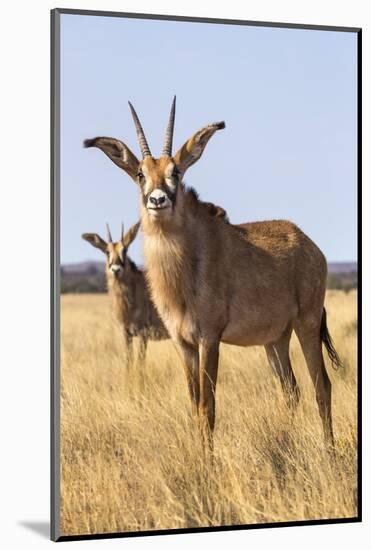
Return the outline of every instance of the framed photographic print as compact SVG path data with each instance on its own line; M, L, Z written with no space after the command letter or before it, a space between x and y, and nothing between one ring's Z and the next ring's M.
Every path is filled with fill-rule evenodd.
M361 385L360 328L360 193L361 29L58 9L52 11L52 330L52 539L63 540L361 521L360 389Z

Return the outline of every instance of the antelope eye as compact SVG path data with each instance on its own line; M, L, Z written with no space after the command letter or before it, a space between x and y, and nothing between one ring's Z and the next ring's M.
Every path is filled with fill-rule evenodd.
M138 179L141 180L145 177L144 176L143 172L139 171L137 174Z

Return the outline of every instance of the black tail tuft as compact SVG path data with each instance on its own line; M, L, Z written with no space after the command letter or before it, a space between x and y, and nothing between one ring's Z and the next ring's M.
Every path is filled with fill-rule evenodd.
M343 366L339 356L335 349L332 339L328 330L327 323L327 315L326 310L327 309L323 308L320 331L320 337L322 342L325 346L333 368L337 370Z

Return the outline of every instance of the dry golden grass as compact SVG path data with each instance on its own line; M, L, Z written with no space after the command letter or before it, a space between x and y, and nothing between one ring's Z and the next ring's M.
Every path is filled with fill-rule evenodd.
M118 332L112 324L106 295L67 295L62 297L61 527L63 535L244 524L327 518L354 517L357 513L356 490L356 420L357 406L356 383L356 293L330 292L327 297L328 324L336 346L345 363L345 369L335 372L327 365L333 384L333 410L337 455L336 462L330 458L324 448L322 430L312 387L298 342L293 338L291 355L302 394L301 404L293 418L286 407L279 384L269 369L263 348L242 348L222 346L217 396L217 420L215 434L215 456L212 464L204 457L197 432L191 419L185 378L180 360L170 341L149 344L147 364L135 366L128 374L123 367L124 348Z

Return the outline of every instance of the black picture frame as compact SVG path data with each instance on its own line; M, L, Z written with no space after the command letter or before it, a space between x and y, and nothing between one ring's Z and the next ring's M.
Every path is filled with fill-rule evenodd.
M362 298L362 118L362 29L355 27L332 26L312 24L305 25L301 24L181 16L56 8L51 11L51 166L51 389L50 399L51 403L51 500L50 507L51 539L58 542L63 541L147 536L176 534L287 527L291 526L351 523L362 521L362 312L361 308ZM62 14L108 17L187 22L262 27L271 27L354 33L357 35L357 226L357 240L358 284L357 305L358 325L357 329L358 347L357 426L358 454L358 478L357 482L358 512L355 517L346 518L292 521L258 524L207 527L129 532L101 533L82 535L61 535L59 522L60 512L60 135L60 18Z

